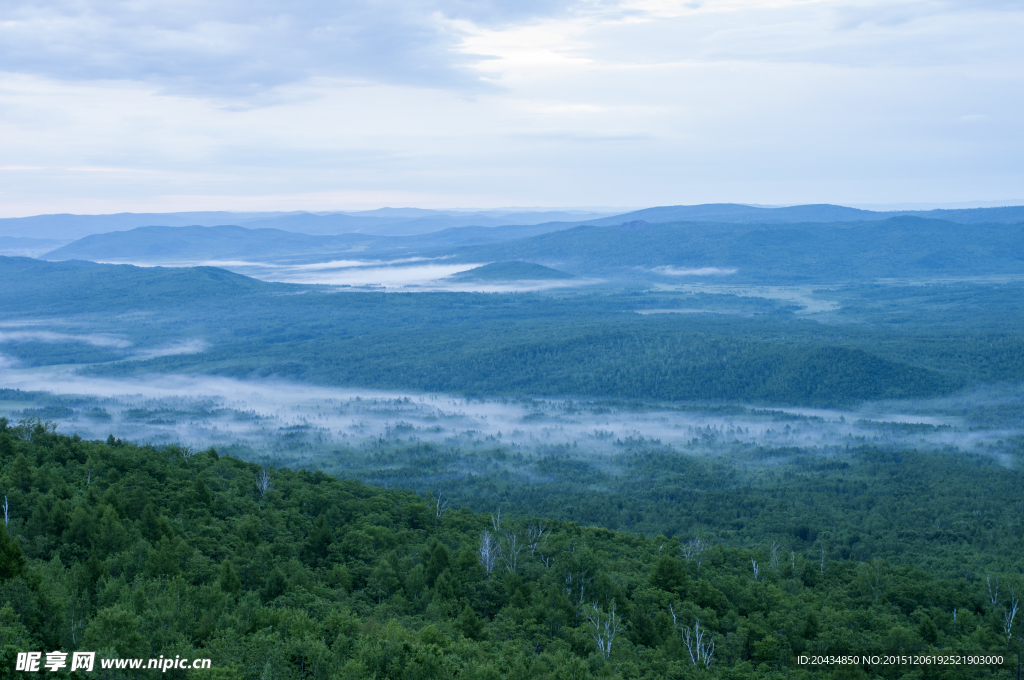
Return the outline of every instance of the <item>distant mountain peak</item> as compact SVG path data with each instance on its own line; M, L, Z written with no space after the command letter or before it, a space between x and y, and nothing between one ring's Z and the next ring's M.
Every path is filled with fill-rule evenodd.
M452 280L463 281L506 281L575 279L572 275L538 264L521 261L506 261L504 262L496 262L462 272L451 277Z

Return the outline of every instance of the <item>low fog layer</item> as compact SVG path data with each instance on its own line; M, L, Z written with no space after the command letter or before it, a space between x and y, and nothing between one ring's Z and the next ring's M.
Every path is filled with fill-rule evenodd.
M940 400L867 404L852 410L782 409L618 403L601 400L528 399L478 400L443 395L313 387L280 381L248 381L192 375L162 375L136 379L99 379L80 376L61 368L18 369L0 364L0 383L8 388L0 402L0 414L13 422L31 417L54 421L58 431L97 440L112 434L121 439L157 445L179 444L242 451L241 455L298 466L313 465L317 457L372 449L383 440L395 443L425 442L469 451L508 447L527 452L567 446L576 456L606 458L620 452L624 443L646 442L680 452L713 455L756 446L806 448L828 453L866 444L887 448L982 451L1004 459L1010 450L1006 440L1021 435L1021 423L1005 419L984 424L963 407L1016 405L1024 395L1022 388L1005 388Z
M448 279L453 275L474 269L487 263L454 263L417 257L394 260L332 260L320 262L285 263L242 260L208 260L163 262L158 265L139 261L119 261L110 263L147 267L154 266L182 267L201 266L217 267L267 282L326 285L358 289L363 288L392 290L406 292L483 292L492 293L537 291L558 288L577 287L600 283L600 279L530 280L506 282L484 281L457 281Z

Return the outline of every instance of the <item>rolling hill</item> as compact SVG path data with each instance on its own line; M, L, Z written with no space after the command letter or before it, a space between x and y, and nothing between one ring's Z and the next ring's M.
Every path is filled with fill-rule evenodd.
M354 251L394 257L434 250L493 243L543 234L573 226L558 222L532 225L492 227L469 226L401 237L359 233L348 233L332 235L308 234L269 228L256 228L257 222L244 226L141 227L130 230L91 235L45 253L40 257L50 260L76 259L106 262L127 262L179 264L223 260L250 260L267 261L296 260L315 261Z
M309 254L321 255L332 250L346 250L375 239L361 234L349 234L334 236L317 236L272 229L252 229L233 226L142 227L126 231L91 235L47 253L43 258L50 260L68 260L72 259L114 262L201 262L207 260L258 258L271 258Z
M347 213L274 212L256 213L226 212L126 213L110 215L84 215L62 214L0 219L0 236L46 238L67 241L94 234L152 226L209 226L242 225L256 229L266 228L317 235L334 235L348 233L400 236L423 234L459 227L495 227L509 225L531 225L556 222L569 226L608 216L608 212L576 211L444 211L409 208L398 209L384 208L378 210Z
M988 224L966 226L952 222L903 216L879 221L766 225L680 222L652 224L637 220L617 226L588 225L503 243L457 248L453 254L464 262L527 260L579 275L599 274L637 278L659 277L687 281L698 275L764 283L833 282L915 277L968 277L1024 274L1024 225Z
M555 280L576 278L569 274L537 264L519 261L493 263L462 272L448 278L458 281L508 281L531 280Z
M806 205L773 208L734 204L705 204L701 205L654 207L589 221L586 225L609 226L637 220L653 223L686 222L709 222L743 224L787 224L877 221L903 216L908 216L942 220L964 224L1003 223L1007 224L1024 222L1024 206L962 209L943 209L920 211L873 211L828 204Z
M898 216L913 216L965 224L1010 224L1024 222L1024 206L916 211L873 211L826 204L774 208L735 204L707 204L703 205L653 207L622 214L597 213L584 210L529 210L447 211L412 208L384 208L367 211L321 213L299 212L244 213L240 212L125 213L110 215L80 215L64 214L0 219L0 236L68 241L95 234L153 226L245 226L251 229L272 229L321 236L355 233L380 236L413 237L467 227L477 229L544 225L544 231L553 231L582 225L609 226L639 220L650 223L701 222L740 224L786 224L879 221Z

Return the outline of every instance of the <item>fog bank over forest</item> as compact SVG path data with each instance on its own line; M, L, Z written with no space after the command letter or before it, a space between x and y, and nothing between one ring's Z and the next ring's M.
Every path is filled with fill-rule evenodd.
M584 221L439 228L445 216L277 216L262 224L203 226L135 227L87 236L39 258L0 257L0 416L29 433L32 423L89 439L150 445L159 456L210 449L273 469L298 468L445 499L455 507L555 518L612 529L681 538L699 533L732 546L752 546L769 534L806 551L839 541L844 559L923 560L946 572L955 563L934 558L932 540L973 541L1005 520L1002 506L977 506L973 484L1005 496L1001 474L1017 474L1024 457L1024 269L1019 258L1024 208L998 208L896 216L828 206L767 209L721 205L656 208ZM892 540L896 519L912 513L915 539L900 549ZM962 558L980 563L1004 554L972 544ZM962 478L960 491L945 488L946 480Z
M229 448L254 459L317 469L333 456L362 455L381 441L455 446L466 451L508 448L541 457L551 447L571 447L573 457L603 459L620 452L624 441L647 441L682 453L716 455L758 447L797 447L832 455L847 447L868 445L888 449L984 452L1008 465L1013 440L1024 432L1014 419L991 422L990 411L1020 403L1024 386L988 388L953 398L865 403L851 410L702 404L686 405L600 399L504 398L466 398L451 395L317 387L279 380L240 380L197 375L151 375L133 379L81 377L66 369L3 369L0 374L5 390L0 401L0 414L14 422L28 417L54 421L59 432L103 440L110 434L142 444Z

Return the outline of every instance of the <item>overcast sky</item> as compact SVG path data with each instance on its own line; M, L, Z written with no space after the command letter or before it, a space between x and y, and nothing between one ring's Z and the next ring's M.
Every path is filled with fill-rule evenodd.
M840 2L828 0L625 1L349 0L4 0L0 5L0 215L215 209L353 209L381 207L638 206L716 202L881 204L992 201L1024 198L1024 2L1017 0Z

